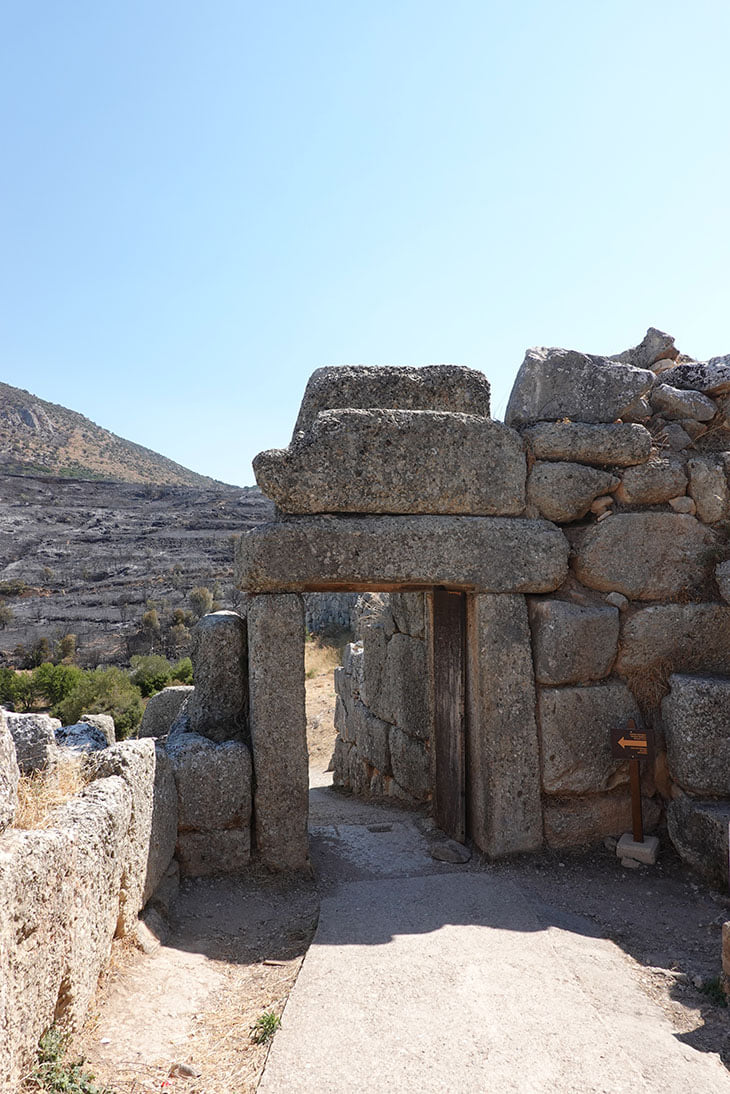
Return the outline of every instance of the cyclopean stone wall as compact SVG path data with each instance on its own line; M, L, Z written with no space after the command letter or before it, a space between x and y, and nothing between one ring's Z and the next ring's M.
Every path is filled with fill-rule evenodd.
M429 587L460 589L467 594L468 745L472 839L492 856L542 846L580 846L629 826L628 767L610 756L609 730L631 718L651 724L657 739L656 761L642 778L648 828L667 816L670 834L683 857L717 880L726 875L727 821L730 807L730 717L725 699L730 673L730 548L730 355L699 363L679 353L671 337L651 328L640 345L609 358L559 349L529 350L515 382L504 424L490 420L488 382L477 372L445 366L428 369L325 369L313 374L289 449L263 453L253 462L260 487L277 503L277 520L240 538L237 573L242 587L259 598L320 590L379 590L391 594L367 612L338 672L336 780L359 793L385 793L424 803L433 789L428 619L412 623Z

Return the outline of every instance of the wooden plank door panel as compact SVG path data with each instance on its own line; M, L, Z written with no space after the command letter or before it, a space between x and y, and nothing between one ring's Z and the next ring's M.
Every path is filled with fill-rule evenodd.
M452 838L463 843L466 837L465 677L466 594L436 588L433 595L434 738L435 758L434 812L437 825Z

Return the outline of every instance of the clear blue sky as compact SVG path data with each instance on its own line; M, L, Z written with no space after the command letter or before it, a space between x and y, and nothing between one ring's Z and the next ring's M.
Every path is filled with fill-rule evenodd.
M307 376L322 364L464 364L484 371L493 384L493 415L501 418L516 369L528 345L558 345L611 354L639 341L649 324L671 331L682 349L698 357L730 352L730 80L730 6L726 0L531 0L339 0L195 1L4 0L0 5L0 109L3 113L0 230L0 379L84 413L98 423L200 471L239 485L253 482L250 460L259 449L287 444Z

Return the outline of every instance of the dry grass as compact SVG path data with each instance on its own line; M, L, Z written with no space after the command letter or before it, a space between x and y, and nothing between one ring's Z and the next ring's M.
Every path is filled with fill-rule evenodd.
M332 671L341 664L342 654L344 647L350 639L349 632L344 632L340 635L329 637L312 636L305 645L305 674L307 678L311 679L326 671Z
M50 826L52 810L78 794L83 788L85 784L81 774L81 759L74 759L57 764L48 771L38 772L28 776L21 776L18 787L18 807L13 827L22 830L41 829Z

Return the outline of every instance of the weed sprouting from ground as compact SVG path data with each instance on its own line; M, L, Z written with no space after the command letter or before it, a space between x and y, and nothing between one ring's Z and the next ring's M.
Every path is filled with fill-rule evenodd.
M266 1011L258 1017L251 1029L251 1039L257 1044L265 1044L270 1041L281 1024L281 1019L274 1011Z
M26 830L44 828L50 823L51 812L55 807L63 804L82 790L84 783L81 773L81 763L78 758L54 765L50 770L37 772L27 776L21 776L18 786L18 806L14 822L14 828Z
M115 1094L110 1087L97 1087L93 1075L85 1071L83 1059L69 1063L64 1059L68 1045L68 1035L52 1026L40 1039L38 1053L38 1062L30 1079L30 1085L26 1084L26 1089L39 1091L45 1094Z

